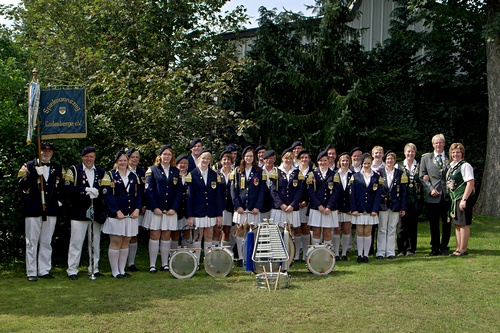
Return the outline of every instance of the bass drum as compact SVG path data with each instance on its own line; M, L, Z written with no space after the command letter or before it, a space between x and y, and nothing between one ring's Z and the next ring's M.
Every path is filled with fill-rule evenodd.
M335 263L335 256L334 252L329 245L316 245L314 246L310 246L307 252L306 259L306 265L310 272L316 275L327 275L334 269Z
M198 268L198 261L194 251L187 249L179 249L172 254L169 261L169 270L171 274L175 277L179 279L183 279L190 278L195 274Z
M212 247L210 251L205 255L204 260L204 266L206 271L210 276L215 277L224 277L228 275L231 271L234 265L233 262L233 253L226 248L218 247Z

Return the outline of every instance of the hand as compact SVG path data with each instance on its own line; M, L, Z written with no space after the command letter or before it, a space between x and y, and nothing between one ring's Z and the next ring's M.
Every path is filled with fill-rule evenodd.
M400 211L400 215L401 217L405 216L405 211Z
M429 178L430 179L428 175L426 173L423 177L423 179L425 182L429 182Z
M98 193L97 195L92 192L88 192L90 193L86 193L89 195L90 199L96 199L98 197Z
M159 208L155 208L154 210L154 214L158 216L164 215L163 214L163 213Z
M354 211L350 213L352 214L350 215L355 216L359 216L359 212L358 211Z
M222 218L221 216L217 216L216 219L216 223L218 227L222 227Z
M138 218L139 214L139 209L135 209L131 215L131 218L134 219Z
M284 204L283 203L280 207L281 210L285 212L286 212L288 207Z
M331 211L329 208L325 208L323 212L323 214L328 215L332 212Z
M253 215L257 215L259 213L259 209L258 208L254 208L251 212Z
M39 176L42 176L44 173L44 166L39 166L35 167L35 168Z
M187 220L187 225L191 227L192 226L194 225L194 221L192 217L189 217Z
M291 206L287 206L285 210L286 213L293 212L293 207Z
M435 197L437 197L440 193L435 189L434 189L430 192L430 196Z
M87 187L85 190L87 195L89 195L91 199L94 199L98 197L99 193L98 189L94 188Z
M318 208L318 210L322 213L324 213L325 209L324 206L320 205Z
M462 211L464 211L466 207L466 201L462 200L461 200L459 204L459 209Z
M375 216L379 215L375 212L371 212L371 216L375 217Z
M236 211L237 211L238 214L243 214L244 213L244 209L240 206L241 207L238 207Z
M166 213L166 215L172 215L176 214L176 211L172 209L169 209Z
M125 218L124 214L120 211L122 210L120 210L116 212L117 219L121 219L120 220Z
M299 208L301 209L307 206L307 204L304 200L303 202L299 203Z

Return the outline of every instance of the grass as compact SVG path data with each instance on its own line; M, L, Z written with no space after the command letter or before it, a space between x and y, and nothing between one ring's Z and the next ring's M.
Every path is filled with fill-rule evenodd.
M102 270L108 276L94 281L86 280L81 267L80 280L72 282L66 278L65 267L56 267L52 272L56 279L31 283L26 280L23 266L0 273L0 332L244 332L500 332L498 317L500 313L500 244L498 219L476 216L472 226L468 257L427 257L430 250L428 223L419 225L419 247L414 257L399 257L393 260L371 260L369 264L358 264L352 251L348 262L339 262L329 276L319 277L309 273L304 264L295 264L290 268L291 288L270 292L254 288L255 276L235 267L228 277L212 278L202 269L191 279L177 280L169 272L147 273L147 247L141 247L138 265L141 270L130 279L118 280L110 278L107 259L102 260Z

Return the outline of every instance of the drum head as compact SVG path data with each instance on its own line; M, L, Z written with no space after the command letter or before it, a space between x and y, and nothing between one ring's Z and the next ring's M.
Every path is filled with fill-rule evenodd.
M312 247L308 250L307 255L306 264L308 268L313 274L318 275L326 275L330 273L333 269L335 265L335 259L334 252L329 248L325 246L318 247Z
M205 256L204 261L204 266L206 271L210 276L215 277L224 277L228 275L231 271L233 267L233 254L228 250L224 248L212 248L212 250Z
M285 233L284 240L285 245L289 256L288 263L288 267L292 266L293 262L294 262L295 250L295 244L293 238L289 233Z
M176 251L171 257L169 263L169 270L171 274L175 277L179 279L191 278L196 272L198 267L197 257L192 251L186 250L182 250L180 251Z

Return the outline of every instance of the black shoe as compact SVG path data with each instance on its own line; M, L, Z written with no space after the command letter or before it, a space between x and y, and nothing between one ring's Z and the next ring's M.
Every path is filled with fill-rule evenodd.
M364 256L363 259L363 263L368 263L369 261L368 257L366 256Z
M160 271L169 271L169 266L167 265L165 265L161 267Z
M412 256L416 253L409 251L407 251L406 255L408 256Z
M75 281L73 280L78 280L78 276L75 274L70 275L68 277L69 279Z
M384 259L384 257L379 255L380 256L376 256L376 259Z
M54 278L53 276L49 274L47 274L39 276L39 278L48 279L54 279Z
M362 256L358 256L357 258L357 262L360 263L364 262L363 261L363 257Z
M138 270L138 268L133 264L131 265L127 268L127 271L133 272L137 272Z
M439 250L432 250L429 254L429 256L439 256L441 254Z
M444 250L441 251L441 254L444 256L448 256L449 254L449 250L444 249Z
M94 277L104 277L105 275L99 272L95 272L94 275Z
M237 267L243 267L243 260L241 259L239 259L237 265Z
M397 258L393 255L391 255L387 257L389 258L387 259L393 259Z
M125 272L126 273L122 274L125 278L131 278L131 275L129 273Z
M149 268L149 272L152 273L157 273L157 269L153 266L152 266Z
M335 256L335 260L338 261L340 261L341 260L339 256Z
M117 274L116 276L112 276L115 278L118 279L124 279L125 277L125 276L121 274Z
M343 255L341 258L342 261L348 261L348 259L346 255Z
M35 276L28 276L27 279L29 282L37 282L37 277Z

